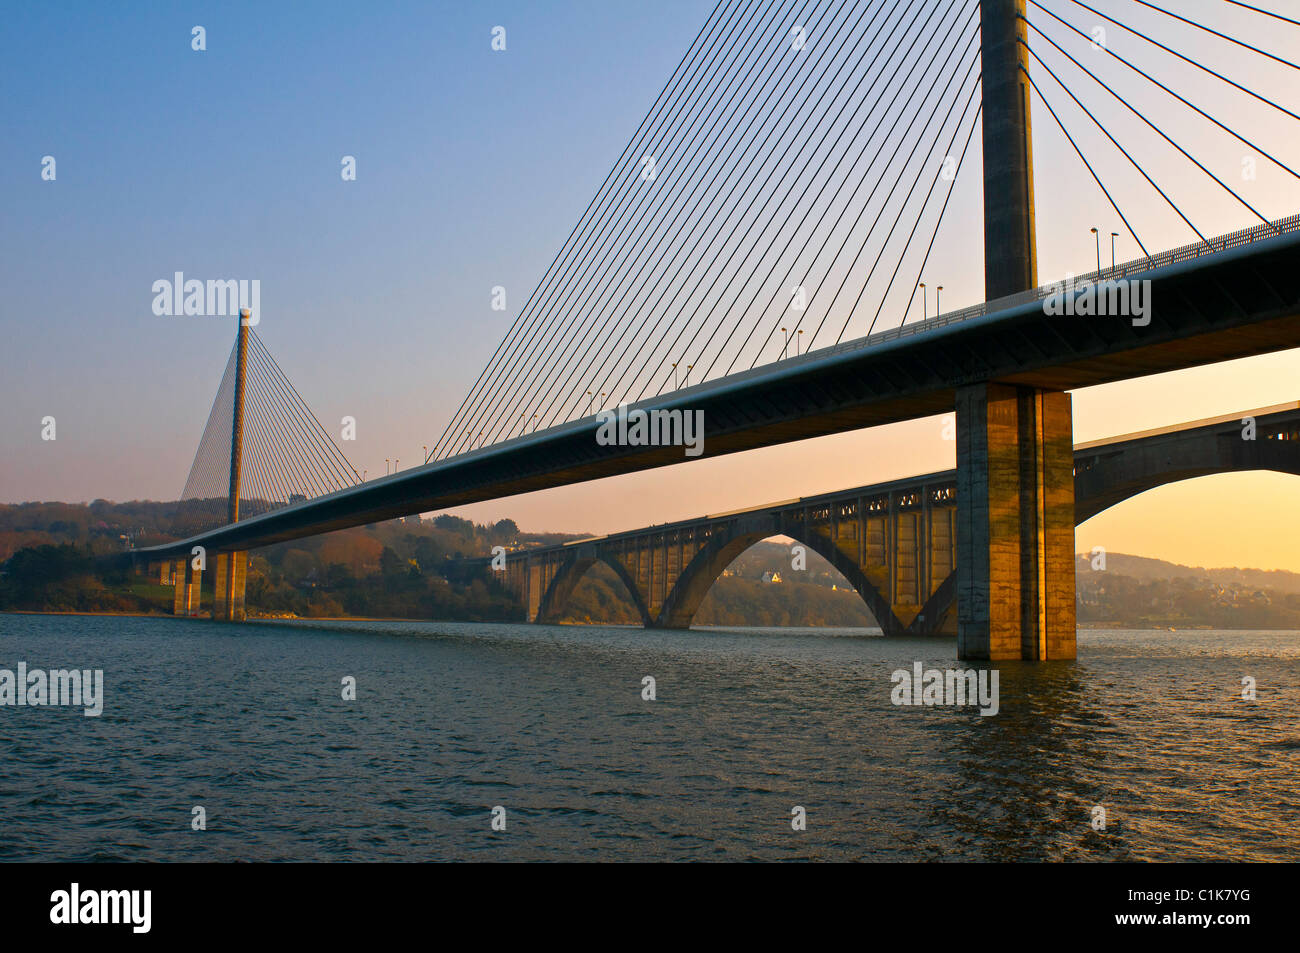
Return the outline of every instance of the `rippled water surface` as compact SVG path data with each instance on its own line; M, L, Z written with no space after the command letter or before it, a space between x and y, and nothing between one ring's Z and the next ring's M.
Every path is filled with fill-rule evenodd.
M890 673L918 661L941 668L954 665L953 640L886 640L865 630L708 630L657 632L623 628L383 622L224 625L188 620L0 615L0 668L103 668L105 713L88 719L80 709L0 707L0 860L781 859L870 860L1294 860L1300 857L1300 632L1082 631L1077 663L1000 664L1001 711L987 719L968 709L893 706ZM507 831L492 832L489 811L506 807ZM1256 679L1258 701L1242 701L1242 676ZM207 810L207 831L190 830L194 805ZM357 679L357 701L341 700L343 676ZM1095 804L1107 810L1106 832L1089 827ZM795 804L807 810L807 831L790 829ZM657 701L640 697L645 675L656 678Z

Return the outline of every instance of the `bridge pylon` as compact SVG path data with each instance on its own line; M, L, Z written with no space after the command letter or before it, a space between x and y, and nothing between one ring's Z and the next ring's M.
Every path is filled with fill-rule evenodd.
M250 315L247 309L241 309L237 335L235 380L229 478L228 523L239 522L242 462L247 354ZM216 570L212 618L219 621L242 622L246 618L245 595L248 552L216 553Z
M997 381L985 381L956 388L958 528L957 545L958 656L963 659L1040 660L1076 657L1072 403L1067 393ZM986 301L1037 287L1030 98L1024 0L983 0L981 8Z

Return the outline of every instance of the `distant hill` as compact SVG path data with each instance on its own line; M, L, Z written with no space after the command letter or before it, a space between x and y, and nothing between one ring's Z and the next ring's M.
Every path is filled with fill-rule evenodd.
M1300 573L1283 570L1268 570L1234 567L1209 569L1181 565L1158 559L1119 553L1106 553L1106 571L1143 580L1170 579L1207 579L1220 585L1241 588L1271 589L1285 593L1300 593ZM1077 571L1079 575L1091 572L1091 557L1081 553L1077 558Z

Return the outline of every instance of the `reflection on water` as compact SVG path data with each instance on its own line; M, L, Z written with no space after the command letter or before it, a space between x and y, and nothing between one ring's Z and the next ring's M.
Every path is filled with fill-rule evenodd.
M623 628L411 623L218 624L183 620L0 616L0 666L103 668L105 714L87 719L79 709L0 707L0 859L359 859L1296 860L1297 853L1300 632L1080 632L1077 663L1000 663L1000 713L983 719L972 709L891 705L891 672L913 666L955 668L952 640L887 639L859 630L697 630L686 633ZM493 805L507 807L507 831L489 829ZM791 807L807 809L807 831L790 830ZM1241 700L1243 675L1257 679L1258 701ZM189 830L194 805L207 810L208 830ZM357 678L357 701L341 700L341 679ZM657 701L640 698L644 675L657 679ZM1089 826L1096 805L1106 809L1106 831Z

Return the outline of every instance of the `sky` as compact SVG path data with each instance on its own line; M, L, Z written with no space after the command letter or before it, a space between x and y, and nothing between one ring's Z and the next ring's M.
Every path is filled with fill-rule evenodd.
M703 0L546 3L131 4L31 3L10 5L0 43L0 189L0 332L0 501L174 499L183 486L234 337L233 318L154 315L152 283L180 271L189 276L261 279L260 337L326 427L354 416L358 438L343 448L359 472L383 474L387 457L409 467L433 444L711 12ZM942 418L931 418L470 506L455 512L481 521L510 516L527 530L610 532L952 467ZM1300 498L1294 476L1252 472L1204 478L1149 491L1082 524L1075 545L1205 565L1300 569ZM1300 399L1300 349L1075 392L1075 438L1079 442ZM1117 258L1136 257L1137 245L1037 98L1032 104L1040 281L1093 270L1097 251L1090 228L1119 233ZM1251 150L1077 38L1067 47L1269 219L1300 212L1300 180L1259 157L1251 179L1243 163ZM1206 235L1248 226L1258 219L1032 34L1031 43ZM1106 43L1293 167L1300 168L1296 122L1064 0L1042 2L1083 29L1106 26ZM1031 71L1150 250L1191 242L1196 235L1036 65ZM1291 70L1125 0L1097 0L1093 5L1300 113L1300 89ZM944 284L944 311L982 300L981 181L962 174L926 271L931 285ZM1300 57L1300 29L1214 0L1187 0L1177 11L1294 60ZM1066 46L1069 34L1031 4L1029 19ZM507 309L492 310L492 288L507 288ZM57 440L41 440L44 417L56 417ZM356 180L339 175L344 155L355 157ZM492 50L493 27L505 27L506 50ZM206 50L192 50L193 27L203 26ZM44 156L55 159L55 179L42 178Z

